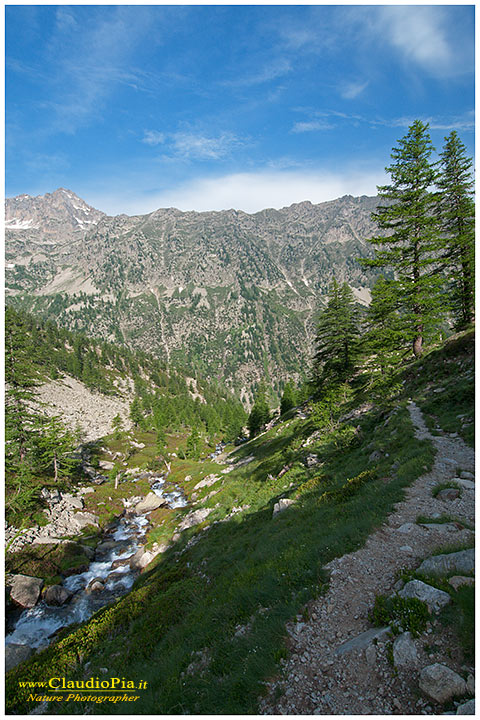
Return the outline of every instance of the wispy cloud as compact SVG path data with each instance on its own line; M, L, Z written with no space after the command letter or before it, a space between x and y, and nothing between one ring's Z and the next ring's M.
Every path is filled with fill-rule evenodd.
M298 112L306 112L312 119L296 123L290 132L305 132L314 130L333 129L343 123L355 125L363 124L372 128L378 127L403 128L408 128L418 119L424 123L428 123L431 130L454 130L473 131L475 127L475 114L473 110L467 112L462 116L454 116L450 117L444 116L405 116L386 118L378 117L368 117L355 113L348 113L332 110L317 110L306 108L297 108Z
M296 133L300 133L333 129L334 125L324 120L312 120L310 121L296 122L290 132Z
M447 29L445 25L445 17L438 7L416 7L408 6L385 6L379 8L378 27L381 33L401 52L409 59L430 70L449 67L453 64L454 60L453 50L447 38Z
M142 142L153 146L164 143L166 138L165 133L154 130L148 130L144 132L144 136Z
M106 105L120 84L136 89L141 89L145 84L145 72L134 69L133 62L137 50L146 37L152 38L152 24L158 25L158 14L153 15L149 7L130 8L125 6L92 9L89 23L85 24L81 8L61 6L56 9L54 24L49 37L45 38L44 55L38 66L31 62L29 66L13 57L6 59L11 70L29 75L42 84L44 97L42 108L51 113L49 121L49 132L73 133L80 127L101 116Z
M284 57L280 57L270 61L266 64L258 71L225 81L222 85L233 87L246 87L263 84L284 76L292 71L292 64L290 60Z
M472 27L458 25L458 15L452 17L451 8L437 5L383 5L346 8L344 12L345 21L350 32L355 32L365 52L370 48L372 42L393 48L401 59L410 65L419 67L430 75L436 77L452 77L473 71L474 40Z
M340 94L342 98L350 100L350 99L354 99L360 95L367 87L369 83L367 82L353 82L345 84L340 90Z
M180 132L173 135L173 149L175 153L182 158L208 160L218 160L228 155L233 147L239 143L239 139L231 133L223 133L217 137L208 137L186 132Z
M186 131L182 131L174 133L165 133L155 130L149 130L144 133L143 142L153 146L164 144L166 147L175 157L186 160L219 160L228 156L234 147L244 144L244 141L232 133L228 132L224 132L217 136L208 136L198 133Z
M450 118L443 116L438 117L432 116L427 116L415 117L411 116L386 119L373 119L368 121L372 126L379 125L387 127L394 127L407 128L411 126L415 120L419 119L424 123L428 123L431 130L453 130L474 131L475 127L474 111L473 110L466 113L463 117L455 116Z

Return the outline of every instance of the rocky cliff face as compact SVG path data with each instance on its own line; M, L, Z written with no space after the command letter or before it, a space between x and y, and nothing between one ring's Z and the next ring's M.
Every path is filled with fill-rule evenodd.
M371 252L365 240L376 232L370 217L377 204L376 198L346 196L335 201L314 205L307 201L279 210L268 209L252 215L236 210L200 213L161 209L147 215L109 217L87 205L71 191L61 189L41 197L20 196L6 201L7 294L11 301L30 310L52 316L66 327L130 344L230 382L245 391L264 374L274 381L308 370L312 353L316 311L325 299L332 276L350 283L360 300L366 303L372 276L361 268L356 259Z

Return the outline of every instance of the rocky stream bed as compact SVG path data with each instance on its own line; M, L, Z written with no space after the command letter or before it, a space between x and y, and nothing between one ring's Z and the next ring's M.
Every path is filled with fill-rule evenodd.
M149 523L148 513L164 505L172 509L187 506L187 499L179 487L168 487L168 470L160 475L153 475L149 479L151 490L146 497L136 496L123 500L124 508L123 514L105 530L94 550L81 545L82 551L90 553L90 562L87 568L63 578L62 583L43 588L44 579L15 573L7 578L8 604L6 638L6 671L24 661L36 650L48 646L61 628L85 621L101 608L129 591L135 579L144 567L166 547L155 544L147 551L144 546ZM44 496L48 503L46 513L49 523L42 528L30 528L20 533L13 528L7 528L7 541L10 534L10 545L20 549L29 544L56 544L70 542L65 536L79 531L89 525L98 526L97 517L84 511L83 496L93 488L79 488L77 495L66 493L62 495L58 490L45 492Z

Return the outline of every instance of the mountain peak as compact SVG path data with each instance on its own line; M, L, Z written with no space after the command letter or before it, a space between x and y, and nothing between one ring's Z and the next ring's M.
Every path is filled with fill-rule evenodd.
M102 212L90 206L81 198L73 192L65 188L58 188L51 193L34 197L24 194L6 200L5 207L6 230L34 230L51 235L56 235L67 230L80 231L87 231L91 225L95 225L105 216Z

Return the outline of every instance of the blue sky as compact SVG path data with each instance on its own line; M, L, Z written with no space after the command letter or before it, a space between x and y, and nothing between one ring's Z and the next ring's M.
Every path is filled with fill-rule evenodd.
M280 207L303 200L319 202L348 194L376 194L376 185L384 183L390 152L415 118L430 122L432 141L439 150L450 131L456 129L472 156L474 152L474 9L473 5L313 6L51 6L6 6L6 195L43 194L63 185L105 212L135 214L171 206L193 210L237 208L251 213L265 207Z

